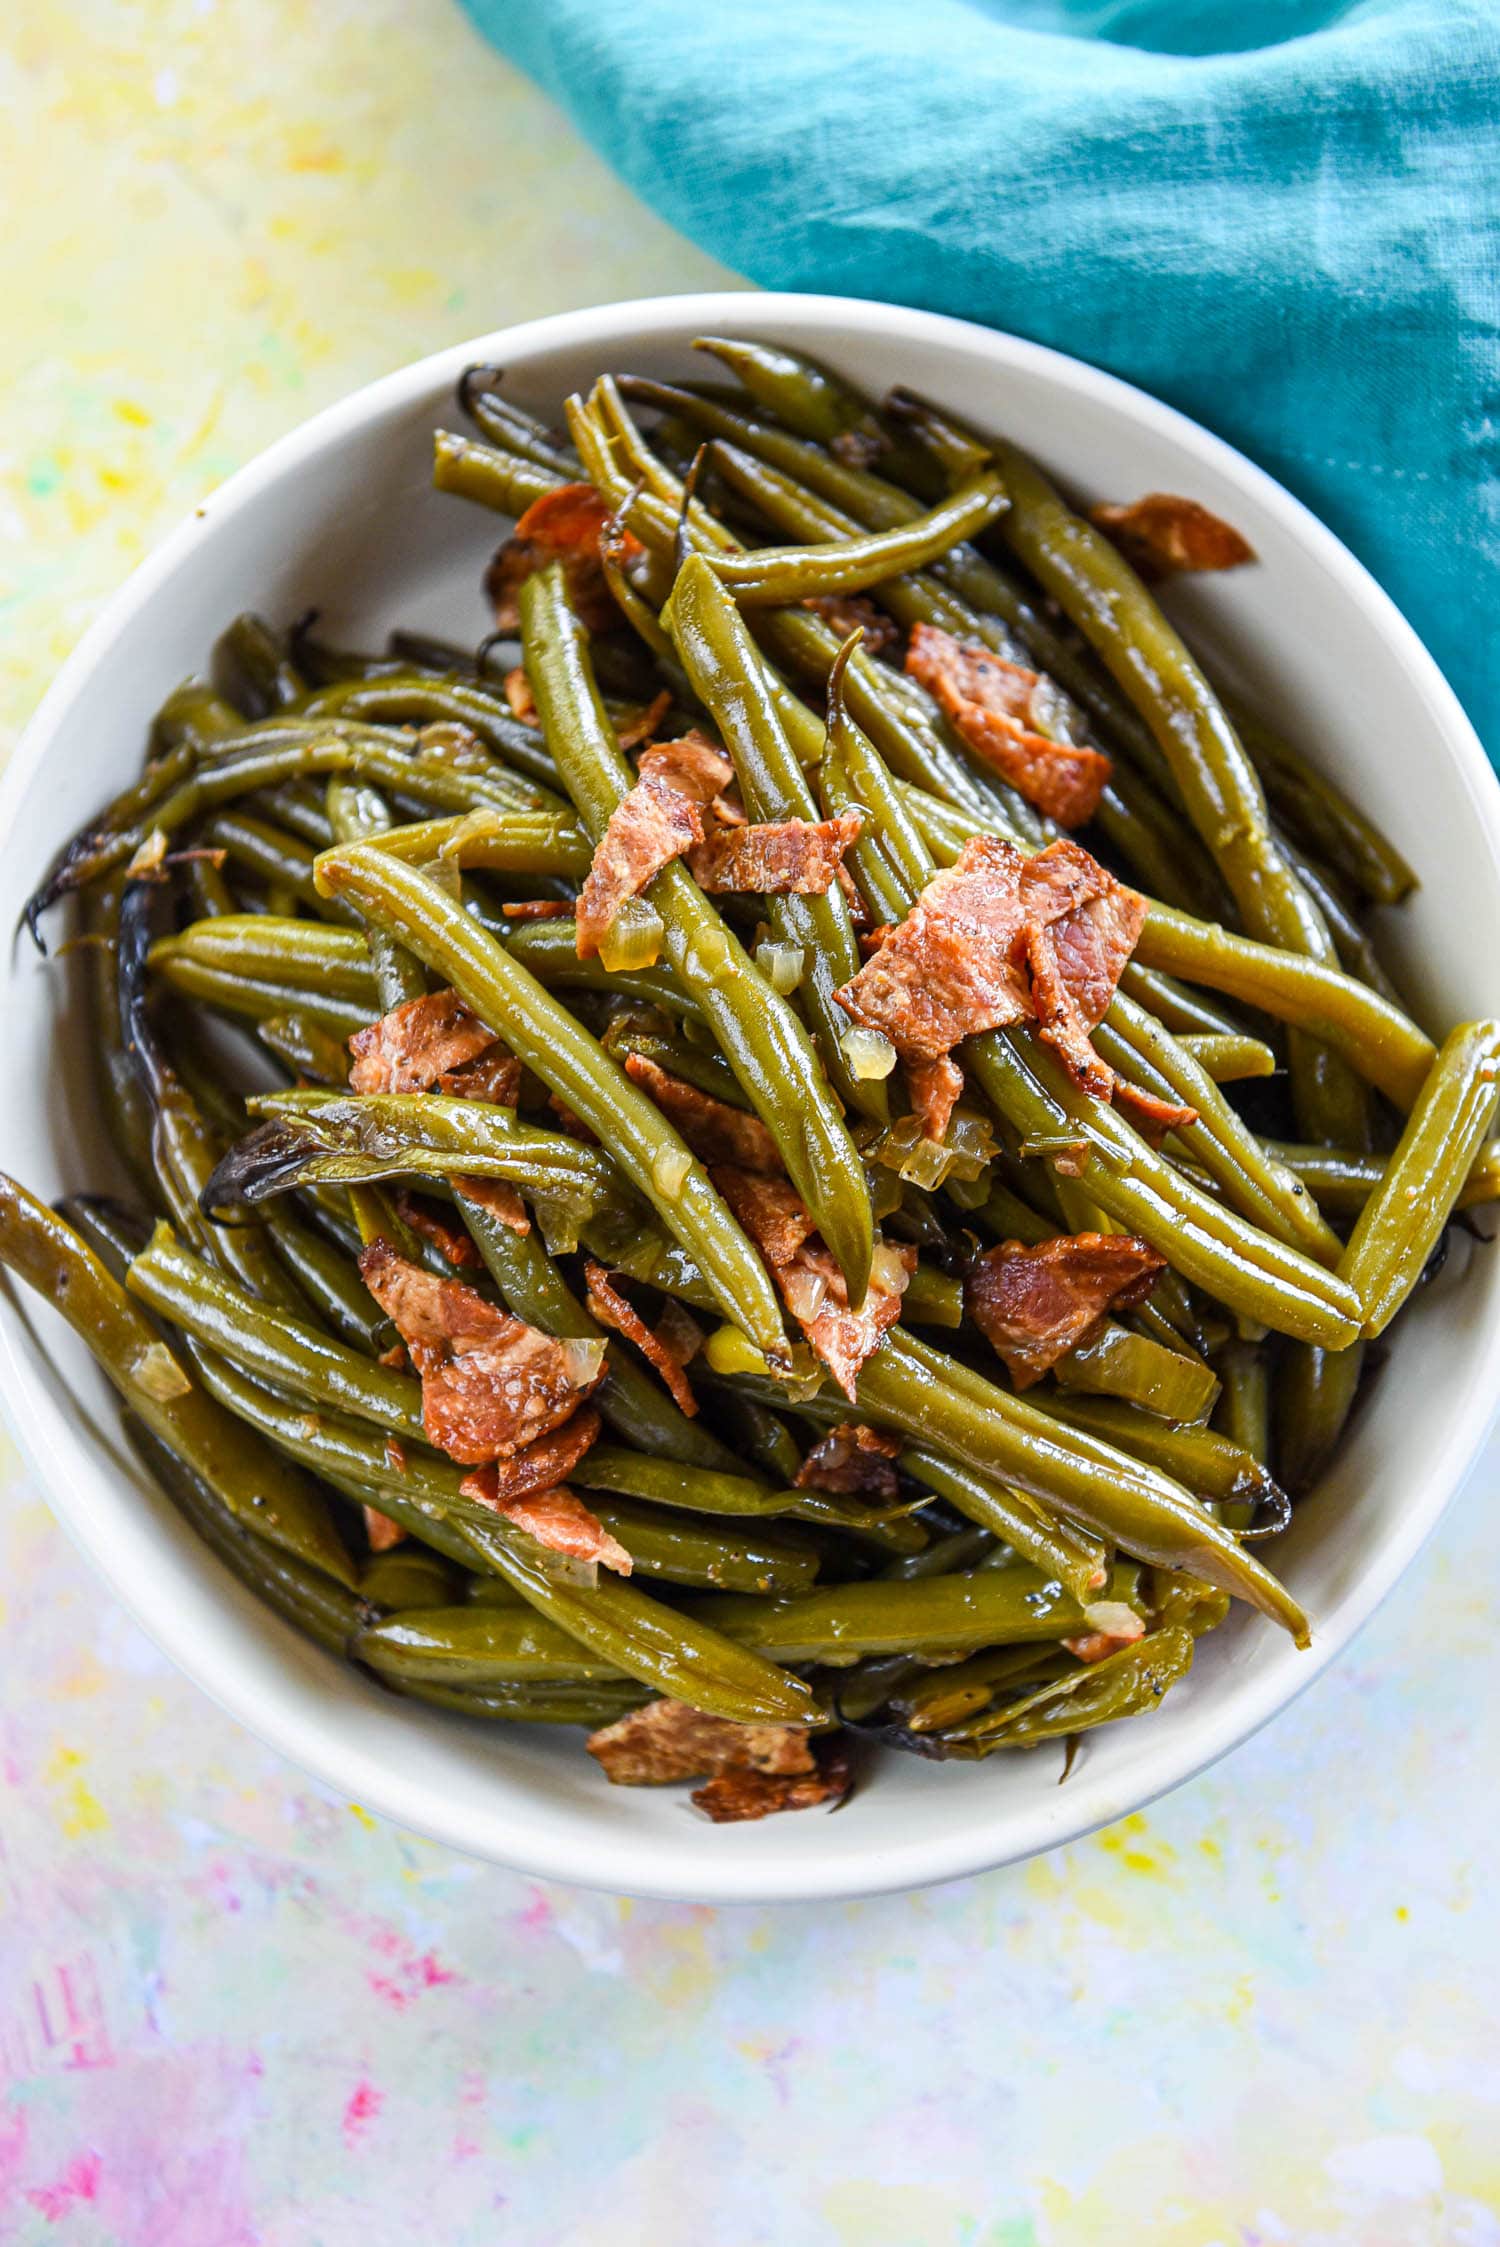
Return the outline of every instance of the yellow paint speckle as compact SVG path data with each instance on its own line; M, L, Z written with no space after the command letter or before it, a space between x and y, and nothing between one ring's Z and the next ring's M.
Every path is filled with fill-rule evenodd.
M359 1804L350 1802L347 1806L352 1817L367 1830L376 1831L376 1820Z

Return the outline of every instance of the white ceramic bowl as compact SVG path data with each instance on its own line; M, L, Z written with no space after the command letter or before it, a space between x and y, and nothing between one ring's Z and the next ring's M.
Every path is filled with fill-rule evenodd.
M695 333L738 331L804 347L875 392L898 380L1022 441L1089 499L1163 489L1193 494L1248 535L1261 566L1184 585L1173 604L1212 651L1398 838L1424 882L1392 927L1392 955L1432 1025L1495 1009L1500 935L1500 792L1454 697L1408 626L1338 541L1270 479L1193 423L1121 382L1036 346L944 317L834 298L733 294L659 299L556 316L424 360L317 416L232 479L124 587L66 666L18 751L0 791L0 926L14 928L24 896L58 844L137 771L148 717L179 678L202 666L218 629L245 606L282 621L317 603L333 638L372 644L397 621L472 640L485 626L478 577L497 534L492 518L429 489L430 431L454 420L453 383L471 359L500 361L519 400L550 410L604 367L676 373ZM1136 1808L1241 1742L1319 1674L1395 1583L1457 1488L1489 1424L1500 1371L1500 1258L1478 1254L1415 1307L1336 1467L1273 1552L1316 1624L1311 1653L1243 1609L1202 1647L1192 1676L1153 1717L1094 1736L1065 1788L1052 1753L943 1767L892 1754L876 1758L845 1808L720 1829L701 1822L678 1790L612 1790L569 1734L475 1725L394 1700L303 1642L255 1603L189 1535L122 1445L112 1393L53 1311L12 1291L0 1307L4 1398L57 1512L137 1618L189 1675L261 1737L342 1793L462 1850L543 1875L638 1894L713 1901L833 1898L914 1886L1025 1858ZM45 1196L110 1178L64 972L19 943L4 987L5 1069L0 1080L0 1163Z

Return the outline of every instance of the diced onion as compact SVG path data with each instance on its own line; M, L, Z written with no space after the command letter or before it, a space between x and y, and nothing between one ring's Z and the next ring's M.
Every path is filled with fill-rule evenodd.
M899 1248L889 1242L877 1241L871 1256L870 1286L884 1294L899 1293L904 1290L909 1276L906 1261Z
M421 869L446 896L456 903L461 901L462 893L461 871L456 855L435 855Z
M130 1376L134 1385L154 1401L165 1402L190 1392L192 1383L166 1345L160 1342L153 1342L140 1352L131 1365Z
M1131 1643L1143 1636L1145 1631L1144 1620L1125 1602L1100 1601L1085 1605L1084 1618L1090 1630Z
M799 1322L809 1323L815 1319L822 1307L828 1291L828 1281L820 1274L793 1267L784 1273L782 1280L782 1292L788 1308Z
M606 1348L605 1341L597 1338L566 1338L560 1343L569 1379L579 1387L587 1386L596 1379L604 1359Z
M802 946L766 939L756 945L753 956L760 971L780 995L787 996L799 986L805 970L806 952Z
M612 972L636 972L653 966L660 956L664 932L660 914L642 898L632 897L622 901L600 939L599 958L606 969Z
M488 807L476 807L460 819L438 850L438 858L459 860L467 845L491 838L503 831L503 824L497 811Z
M735 979L740 972L731 940L725 930L707 929L695 940L684 963L687 976L691 979L717 984Z
M880 1032L856 1026L843 1033L839 1042L852 1076L860 1081L885 1079L891 1074L897 1058L894 1044Z
M153 828L131 858L125 870L126 878L131 880L149 877L159 869L167 853L168 841L166 833L161 828Z
M681 1148L662 1148L652 1160L652 1180L658 1191L667 1199L676 1200L692 1167L692 1158L686 1150Z

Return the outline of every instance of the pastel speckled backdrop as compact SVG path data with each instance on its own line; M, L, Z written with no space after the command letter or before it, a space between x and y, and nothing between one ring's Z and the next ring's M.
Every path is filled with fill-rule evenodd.
M1500 1938L1490 1900L1500 1746L1493 1696L1493 1585L1500 1574L1492 1457L1409 1582L1336 1673L1235 1760L1150 1812L1043 1862L935 1893L836 1909L728 1912L636 1905L542 1886L457 1859L317 1790L231 1725L166 1667L64 1541L8 1449L0 1495L0 2241L7 2247L609 2247L1071 2247L1150 2240L1154 2247L1493 2247L1500 2239ZM620 193L550 111L438 0L9 0L0 33L4 429L0 429L0 728L15 729L102 596L204 489L313 407L411 356L515 316L724 277Z

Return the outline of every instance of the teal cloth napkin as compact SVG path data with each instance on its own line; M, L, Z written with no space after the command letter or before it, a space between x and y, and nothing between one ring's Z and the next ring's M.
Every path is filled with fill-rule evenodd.
M1307 501L1374 571L1431 647L1500 763L1500 8L1481 0L1059 0L464 0L477 23L563 107L635 190L704 248L761 285L902 300L1011 329L1125 375L1229 438Z

